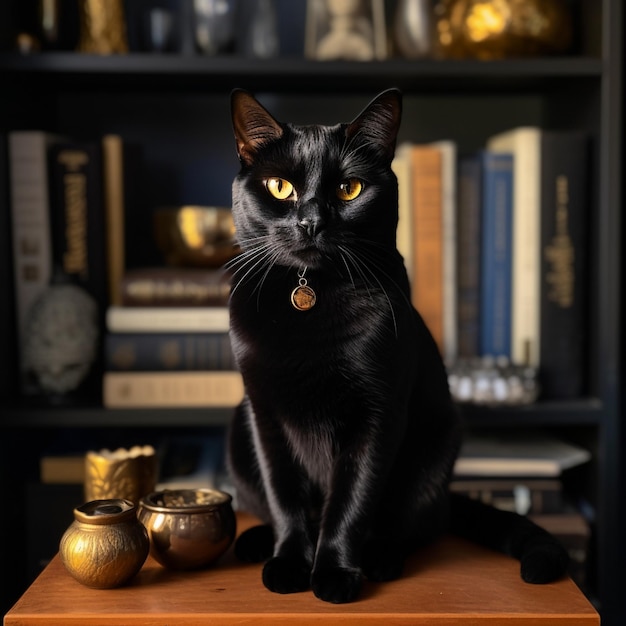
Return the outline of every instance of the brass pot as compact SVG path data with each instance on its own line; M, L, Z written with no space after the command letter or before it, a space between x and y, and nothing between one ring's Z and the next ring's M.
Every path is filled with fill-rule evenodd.
M215 561L227 550L234 540L236 528L236 520L232 505L232 497L227 493L213 489L179 489L155 492L141 499L138 512L138 518L146 527L150 540L150 551L154 559L167 568L178 570L196 569L206 567Z
M149 553L149 541L146 529L138 520L136 507L131 501L120 499L90 501L74 509L74 521L65 532L60 541L60 556L68 572L81 583L89 587L105 589L121 586L130 580L141 568Z

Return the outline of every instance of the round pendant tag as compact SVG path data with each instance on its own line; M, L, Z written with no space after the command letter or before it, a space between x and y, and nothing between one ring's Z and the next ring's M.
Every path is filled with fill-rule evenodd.
M316 304L316 295L312 288L306 285L300 285L294 289L291 294L291 303L297 310L304 311L310 310Z

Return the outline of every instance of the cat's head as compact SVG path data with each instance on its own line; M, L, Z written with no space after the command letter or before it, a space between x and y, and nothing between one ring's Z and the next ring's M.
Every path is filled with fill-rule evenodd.
M401 93L394 88L380 94L351 122L328 126L317 125L303 126L279 122L248 92L239 89L232 93L232 119L241 169L233 184L233 211L239 244L249 254L258 254L257 260L280 265L315 269L347 263L356 250L395 248L395 234L397 223L397 181L391 169L401 115Z

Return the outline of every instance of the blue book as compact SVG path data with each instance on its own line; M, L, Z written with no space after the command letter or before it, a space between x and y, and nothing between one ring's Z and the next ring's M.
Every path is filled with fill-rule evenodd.
M182 332L178 333L108 333L104 338L105 371L195 371L218 370L235 370L236 368L228 332L201 333Z
M481 318L480 341L482 355L503 356L511 358L512 231L513 207L513 155L505 153L493 153L486 151L481 153L483 162L482 234L482 244L480 304Z

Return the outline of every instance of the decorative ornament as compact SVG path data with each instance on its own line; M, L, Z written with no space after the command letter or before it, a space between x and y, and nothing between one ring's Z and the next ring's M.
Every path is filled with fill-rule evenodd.
M435 6L436 36L439 57L448 58L472 58L487 60L520 57L532 57L551 54L562 54L570 48L573 36L572 15L566 0L438 0Z
M316 304L316 295L313 289L308 286L308 282L305 277L306 267L298 271L299 284L291 293L290 299L293 307L300 311L308 311Z
M26 324L26 331L24 341L24 357L27 371L32 374L43 391L55 394L62 394L75 390L87 376L96 358L99 334L97 317L98 311L96 302L83 288L70 284L52 284L40 295L31 308Z

